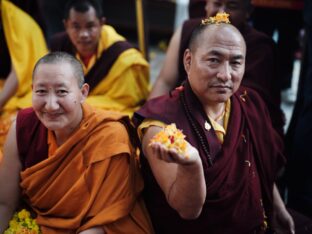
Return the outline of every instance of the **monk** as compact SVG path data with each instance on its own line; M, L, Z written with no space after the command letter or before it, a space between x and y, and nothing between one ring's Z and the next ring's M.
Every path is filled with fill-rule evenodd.
M184 65L188 78L183 85L168 94L149 100L134 116L142 141L142 168L145 181L145 199L156 233L207 233L211 234L264 233L270 229L283 234L294 233L294 224L280 196L275 184L276 175L284 162L282 151L282 140L272 127L266 106L256 91L240 85L245 69L246 45L242 35L228 20L228 14L223 13L204 21L193 32L188 49L184 52ZM180 148L169 148L163 143L151 141L165 126L174 122L178 129L182 130L185 135L186 146L185 151L181 153Z
M82 66L73 56L62 52L55 52L45 56L38 61L33 73L33 87L32 107L20 111L10 130L4 149L3 161L0 166L0 234L6 229L21 196L27 207L35 213L37 222L43 234L56 233L60 234L79 233L87 234L96 233L153 233L146 209L140 196L143 185L136 162L136 146L130 142L129 136L131 129L128 117L118 114L101 110L97 110L85 103L90 88L84 81Z
M244 77L242 82L246 86L256 89L264 100L268 108L274 126L282 137L284 133L283 127L285 123L284 116L280 108L280 81L277 60L276 45L272 39L263 33L257 31L249 25L247 21L252 11L251 0L206 0L206 4L205 9L207 17L214 16L219 12L228 12L230 15L230 20L233 25L239 29L245 40L247 47L246 64ZM192 31L200 23L201 19L193 19L185 21L183 25L175 32L171 39L162 68L151 91L149 98L157 97L168 92L181 84L187 77L183 64L183 54L188 45Z
M102 15L101 7L96 0L70 0L65 7L64 26L67 31L56 35L51 40L51 51L65 51L73 55L82 62L87 83L90 85L90 94L87 99L87 103L102 109L119 111L130 115L142 105L147 97L149 92L149 68L148 64L140 52L136 49L120 35L110 26L105 24L105 19Z
M31 106L31 78L32 70L36 61L41 57L47 53L47 49L43 33L35 21L28 15L9 1L5 0L1 0L0 5L0 58L1 62L0 69L0 148L2 149L6 136L12 120L15 116L17 111L21 108Z

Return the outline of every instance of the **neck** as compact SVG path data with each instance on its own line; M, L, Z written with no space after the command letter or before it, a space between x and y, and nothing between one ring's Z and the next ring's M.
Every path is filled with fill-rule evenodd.
M207 115L211 118L218 122L222 120L223 119L222 116L224 116L225 108L225 102L221 102L223 103L219 103L212 105L208 105L205 107L204 108Z

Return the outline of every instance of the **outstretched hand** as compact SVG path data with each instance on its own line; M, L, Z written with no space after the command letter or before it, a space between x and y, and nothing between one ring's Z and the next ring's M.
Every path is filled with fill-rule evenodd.
M154 155L157 155L158 158L166 162L170 163L174 163L184 165L189 165L194 163L201 159L200 158L200 157L197 149L191 145L187 142L186 150L183 154L178 152L176 149L172 148L169 149L161 143L154 142L149 145L152 149Z
M294 222L291 216L285 207L280 209L275 209L273 215L273 221L272 225L274 230L276 234L293 234L295 233L295 229Z

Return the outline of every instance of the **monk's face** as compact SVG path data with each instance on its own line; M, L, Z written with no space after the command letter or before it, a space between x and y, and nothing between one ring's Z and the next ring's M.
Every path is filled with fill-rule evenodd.
M225 12L229 14L230 14L230 20L232 24L238 28L241 28L242 26L250 16L250 11L246 4L247 0L206 0L206 4L205 8L207 17L215 16L218 12Z
M69 11L69 15L68 19L64 21L65 27L70 39L75 47L80 56L85 57L90 56L96 52L101 33L101 28L103 24L103 19L99 19L96 14L95 8L90 7L88 11L84 12L79 12L72 9Z
M245 57L246 49L244 39L234 26L221 24L219 25L209 25L196 39L191 49L187 49L184 55L184 64L192 90L204 105L213 105L224 102L236 92L240 84L244 73L245 63Z
M70 134L80 123L82 119L82 103L88 95L88 86L85 84L79 89L78 81L74 76L72 66L68 63L62 61L62 62L55 64L39 64L35 72L33 79L33 93L32 100L33 108L40 121L44 124L44 126L53 131L58 132L61 134Z

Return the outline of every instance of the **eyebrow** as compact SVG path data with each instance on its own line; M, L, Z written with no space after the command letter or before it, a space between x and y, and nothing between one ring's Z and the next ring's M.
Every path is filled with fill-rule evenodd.
M208 53L216 56L218 56L222 57L223 55L224 54L217 50L212 50ZM231 59L239 60L240 59L244 59L244 56L240 54L236 55L231 56Z

